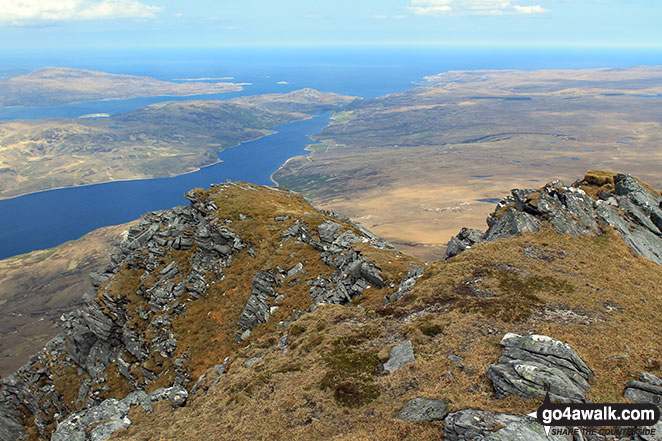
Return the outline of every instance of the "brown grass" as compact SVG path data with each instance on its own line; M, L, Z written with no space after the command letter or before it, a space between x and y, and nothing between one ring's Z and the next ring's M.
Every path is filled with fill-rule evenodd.
M152 416L140 410L131 411L132 427L112 438L116 440L156 439L169 440L219 439L365 440L400 439L442 439L442 423L406 423L392 418L411 397L439 398L449 401L453 410L471 407L511 413L527 413L539 406L539 400L525 400L513 397L496 400L484 371L502 354L498 343L505 332L540 333L568 342L597 374L587 398L596 401L621 402L624 383L644 370L660 375L659 345L651 336L662 334L661 297L662 274L656 265L633 254L614 232L598 237L583 236L576 238L545 230L516 238L481 244L446 262L432 262L412 293L389 307L325 306L302 318L289 329L290 351L286 354L259 342L269 337L266 333L234 357L219 385L191 399L190 404L174 413L168 406L158 408ZM404 340L412 340L417 361L387 376L373 373L376 358L384 362L390 346ZM559 256L550 262L524 256L524 247L536 247ZM591 320L561 320L541 313L548 310L569 311ZM242 359L264 354L265 358L252 368L242 367ZM506 313L520 298L527 313ZM479 278L473 289L457 289L464 281ZM451 353L462 357L461 367L447 358ZM487 291L505 304L476 295ZM628 355L626 359L614 359L613 355Z

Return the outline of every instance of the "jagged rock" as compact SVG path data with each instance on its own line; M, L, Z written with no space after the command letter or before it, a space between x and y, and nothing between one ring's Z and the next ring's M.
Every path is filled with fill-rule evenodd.
M415 357L411 341L407 341L392 347L389 353L389 358L383 366L385 370L391 373L402 367L415 362Z
M424 398L415 398L411 400L397 413L396 418L401 420L413 422L430 421L441 421L447 414L448 403L441 400L428 399Z
M495 211L487 219L489 230L481 237L479 231L463 230L449 242L445 256L446 259L461 253L476 243L517 236L524 232L534 232L539 230L545 222L550 224L558 233L575 235L586 234L593 235L602 234L602 227L614 227L633 251L662 266L662 197L645 189L633 176L616 174L614 178L615 188L614 194L601 190L598 200L594 200L574 184L568 188L558 181L547 184L541 190L525 189L514 189L509 196L500 201Z
M642 373L640 379L641 380L632 380L627 382L624 394L624 397L629 399L632 403L655 403L662 406L662 379L648 373Z
M485 235L485 240L490 241L517 236L523 232L534 232L539 230L542 224L535 216L525 212L521 212L511 209L497 219L493 226L489 228Z
M466 409L448 415L445 420L444 431L444 441L495 441L499 440L508 441L545 441L549 440L562 441L571 441L573 436L553 436L547 437L544 432L544 428L534 419L528 417L504 414L482 410Z
M360 266L360 276L366 280L370 283L378 288L382 288L386 285L381 276L379 269L369 262L363 261Z
M321 241L328 243L333 243L336 238L341 227L342 226L332 221L328 221L323 223L318 226L318 231Z
M383 303L385 305L392 302L400 300L403 297L413 288L416 283L417 279L423 274L424 269L424 265L416 265L415 267L407 271L406 276L402 279L400 284L398 290L389 296L385 296Z
M149 394L150 401L160 401L166 399L168 399L170 402L178 407L181 407L185 405L188 399L189 394L186 388L180 385L175 385L168 388L160 388Z
M251 284L252 291L243 312L240 316L238 324L239 328L243 331L250 330L260 323L264 323L268 320L269 316L270 305L266 301L270 298L275 298L277 294L274 289L276 282L276 277L273 273L266 271L259 271L255 276Z
M514 334L506 334L501 341L504 350L496 365L490 365L487 371L487 375L493 383L496 397L501 398L512 394L527 398L544 397L548 387L551 400L566 401L584 401L584 392L590 389L588 382L593 379L593 373L572 348L564 343L546 336L537 335L525 336Z
M447 247L444 257L446 259L455 256L468 249L475 244L484 241L485 232L480 230L468 228L462 228L459 234L452 238Z

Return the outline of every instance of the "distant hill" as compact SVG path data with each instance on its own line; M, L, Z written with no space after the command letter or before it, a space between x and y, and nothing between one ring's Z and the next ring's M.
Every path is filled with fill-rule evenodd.
M7 79L0 78L0 107L23 106L52 106L84 101L168 95L180 96L228 92L242 90L241 86L226 82L215 83L203 82L191 82L179 83L163 81L148 77L112 74L104 72L58 67L43 67L27 74L11 77Z
M548 441L541 427L535 420L522 416L538 408L548 388L553 400L611 402L661 399L662 364L656 335L662 335L662 266L662 196L630 175L593 171L569 186L556 180L538 189L517 189L501 200L488 219L488 231L464 230L448 245L447 259L424 264L403 254L361 226L337 214L317 210L298 193L241 183L227 183L186 193L192 205L146 214L129 232L105 268L90 275L94 289L85 295L86 306L64 316L63 331L16 373L0 380L0 439L15 440L24 432L29 439L194 440L281 439L304 440L463 440L470 439Z
M0 199L37 191L120 180L165 177L187 173L218 162L218 153L239 143L268 135L278 125L303 119L322 112L339 110L343 105L353 101L353 97L305 89L284 94L264 95L225 101L178 101L154 104L126 113L103 118L25 120L0 122Z

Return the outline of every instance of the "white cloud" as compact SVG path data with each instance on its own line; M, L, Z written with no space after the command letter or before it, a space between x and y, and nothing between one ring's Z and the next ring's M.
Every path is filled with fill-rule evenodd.
M452 11L452 8L448 5L454 1L452 0L411 0L411 6L407 8L417 15L441 15L446 14Z
M153 18L160 11L160 7L148 5L135 0L0 0L0 23L7 23L15 25L21 25L48 22L72 20L84 20L122 18Z
M549 12L550 11L539 5L524 6L520 5L513 5L513 2L518 2L522 0L412 0L408 9L416 15L493 15L514 14L518 13L525 14L529 14Z
M541 13L550 12L549 10L544 8L540 5L526 6L515 5L514 7L517 12L527 14Z

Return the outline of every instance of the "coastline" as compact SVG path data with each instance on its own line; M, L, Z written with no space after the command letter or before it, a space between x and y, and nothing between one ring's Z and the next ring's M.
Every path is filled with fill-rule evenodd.
M112 180L86 184L82 185L64 186L56 187L28 192L6 197L0 195L0 202L14 199L26 196L52 191L65 189L80 188L119 182L140 181L156 179L160 179L173 178L197 172L223 162L220 158L212 163L206 164L189 171L184 172L167 176L159 176L140 178L133 178ZM227 150L239 147L243 144L261 139L278 133L277 129L272 131L274 132L246 140L217 152L217 155ZM291 157L274 172L270 176L270 180L278 186L272 178L273 174L275 173L290 160L301 155ZM295 120L285 124L289 124L310 119L314 117L309 115L304 118ZM313 144L308 144L304 150L309 150L308 147Z
M298 155L288 158L284 163L280 165L278 169L271 173L269 179L276 187L280 187L280 184L274 179L274 175L284 167L292 160L300 157L309 158L314 152L314 150L310 148L312 145L316 145L316 143L310 143L312 144L307 144L304 150L310 153Z
M0 110L7 109L20 109L43 108L74 105L98 102L104 102L118 100L124 100L140 98L173 97L183 97L205 95L212 95L222 93L240 92L245 89L242 85L235 83L226 83L232 85L229 89L220 91L203 93L170 94L152 94L144 95L140 94L136 95L133 94L121 97L114 97L86 100L80 101L64 102L59 104L43 105L27 105L5 106L0 105ZM10 120L1 120L5 122ZM243 84L248 85L248 83L244 83Z

